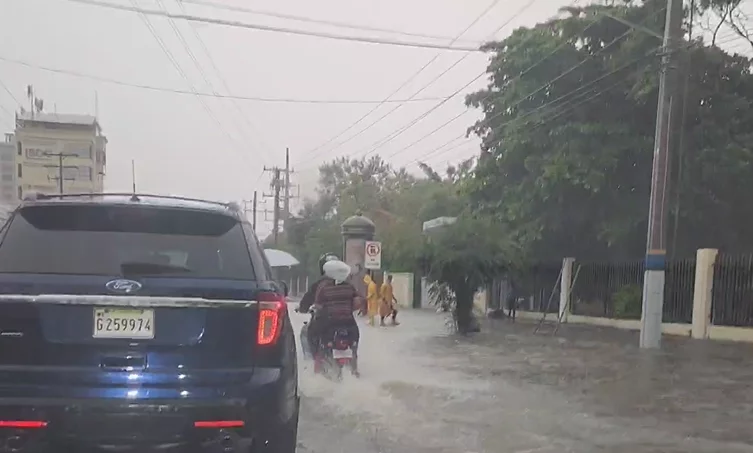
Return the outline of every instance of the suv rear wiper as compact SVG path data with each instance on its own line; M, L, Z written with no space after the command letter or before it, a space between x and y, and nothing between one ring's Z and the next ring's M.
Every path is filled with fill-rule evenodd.
M176 273L188 273L192 270L184 266L149 262L133 262L124 262L120 264L121 272L124 274L136 274L143 275Z

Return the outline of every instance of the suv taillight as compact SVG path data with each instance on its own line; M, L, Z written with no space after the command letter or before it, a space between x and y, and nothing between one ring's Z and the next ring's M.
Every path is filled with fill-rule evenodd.
M257 335L257 345L272 345L276 343L281 333L281 326L287 305L284 296L273 292L261 292L256 296L259 303L259 315Z

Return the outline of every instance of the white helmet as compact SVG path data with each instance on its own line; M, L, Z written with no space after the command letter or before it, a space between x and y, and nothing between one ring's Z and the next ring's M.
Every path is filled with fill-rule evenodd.
M333 279L338 284L339 284L347 280L348 276L350 275L351 269L349 265L341 261L337 260L331 260L324 263L323 268L324 274L329 278Z

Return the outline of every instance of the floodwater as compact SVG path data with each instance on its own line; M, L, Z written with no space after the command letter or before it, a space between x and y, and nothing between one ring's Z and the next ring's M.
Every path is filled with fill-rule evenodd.
M688 405L689 409L706 411L704 418L686 420L662 409L661 399L644 412L631 410L631 394L647 396L652 385L654 368L636 374L634 361L656 360L636 357L631 347L617 347L634 355L626 358L608 349L601 360L607 364L602 368L593 363L600 347L633 340L628 336L594 342L594 335L586 334L584 339L569 339L569 325L561 337L532 336L530 325L499 326L470 340L451 337L445 331L443 315L426 310L401 312L402 325L395 327L371 327L361 323L360 365L362 376L358 379L348 375L339 384L313 374L311 363L299 357L302 408L298 452L315 453L554 453L629 452L633 453L714 452L753 452L753 434L720 432L730 423L721 415L735 408L735 421L741 428L753 426L751 406L733 408L720 405ZM307 316L290 312L297 333ZM583 356L582 361L573 360L574 354ZM703 426L686 426L695 422Z

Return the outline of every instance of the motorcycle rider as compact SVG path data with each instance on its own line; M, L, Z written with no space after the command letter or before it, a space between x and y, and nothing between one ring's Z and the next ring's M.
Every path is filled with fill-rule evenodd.
M331 335L339 328L347 331L354 357L351 361L351 370L355 377L359 375L357 364L357 346L360 339L360 332L353 312L359 308L359 296L355 287L347 280L350 274L350 267L342 261L326 261L322 268L327 278L319 287L316 294L314 303L317 309L315 318L319 321L309 328L310 335L317 339L324 335Z
M325 275L324 268L325 263L329 261L340 261L337 255L330 253L325 253L320 256L318 264L320 272L320 278L312 284L309 289L302 298L299 304L298 311L301 313L308 313L314 303L317 291L322 284L331 280ZM315 317L307 327L307 337L310 348L308 349L313 352L315 352L317 344L316 339L312 334L312 332L316 331L316 325L312 330L312 326L316 321Z

